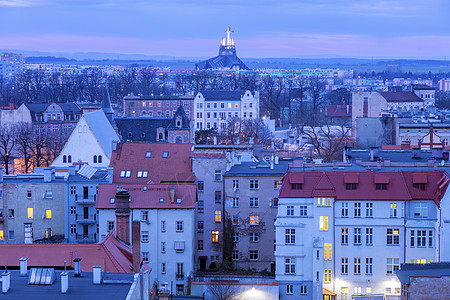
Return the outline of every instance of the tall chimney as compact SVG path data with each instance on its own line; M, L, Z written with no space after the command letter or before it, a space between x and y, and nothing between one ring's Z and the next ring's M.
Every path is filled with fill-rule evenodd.
M140 221L133 221L132 224L132 252L133 268L133 272L135 273L139 273L140 271L140 263L141 259L140 252Z
M116 237L127 244L130 244L130 208L129 203L130 195L127 190L122 188L118 188L116 195L115 205L116 207L115 211L116 221Z
M173 184L170 188L170 198L171 204L174 204L175 200L175 188Z

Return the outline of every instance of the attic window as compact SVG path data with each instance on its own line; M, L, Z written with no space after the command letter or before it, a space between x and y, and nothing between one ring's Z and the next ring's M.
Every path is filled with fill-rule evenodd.
M148 176L148 171L138 171L137 174L137 178L147 178Z
M132 133L130 131L128 134L129 139L130 138L132 137Z
M168 158L169 154L169 152L168 151L164 151L162 155L162 158Z
M413 187L417 189L419 189L423 191L427 190L426 189L426 184L424 183L413 183Z
M122 170L120 173L120 177L123 178L127 178L131 177L131 170Z
M164 198L160 198L159 201L160 203L164 203Z
M356 190L357 188L357 184L355 183L346 183L346 190Z
M177 198L176 200L176 204L181 204L182 202L182 198Z
M291 185L291 189L300 190L302 189L302 183L292 183Z
M148 189L147 185L146 187L145 185L143 188L143 191L147 191Z
M45 198L52 198L52 191L46 191Z
M147 151L145 157L146 158L151 158L152 151L151 153L151 151Z
M387 190L387 183L377 183L376 186L376 190Z
M145 133L143 132L141 135L142 139L143 138L145 137Z
M109 202L110 204L114 204L115 202L115 198L110 198Z

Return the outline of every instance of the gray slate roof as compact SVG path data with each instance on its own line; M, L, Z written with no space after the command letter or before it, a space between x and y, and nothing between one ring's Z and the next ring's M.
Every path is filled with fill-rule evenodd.
M171 118L161 118L139 117L125 117L123 118L115 118L114 120L119 133L123 141L129 140L135 142L156 142L156 129L161 127L166 128L172 120Z
M206 101L230 100L236 101L240 101L242 96L247 92L244 90L235 91L237 90L204 90L202 91L198 91L202 94Z
M410 276L431 277L450 276L450 263L433 263L429 264L402 264L400 270L394 271L402 284L410 284Z
M419 98L415 93L411 92L382 92L381 95L385 98L387 102L423 102L423 99Z
M270 163L264 161L254 162L242 162L241 165L235 165L228 171L224 173L224 176L284 176L288 169L288 164L293 162L292 160L279 160L279 164L274 164L274 168L270 170Z
M118 136L102 110L95 110L97 111L90 112L83 115L83 116L97 139L102 148L105 152L108 157L111 157L112 149L112 142L120 140Z
M214 57L204 61L202 61L196 64L197 69L201 70L210 69L233 69L233 67L237 65L237 67L238 65L240 70L247 70L249 69L241 59L240 59L235 55L221 55Z
M176 112L170 122L166 128L166 129L175 130L189 130L189 120L182 106L179 106ZM176 124L176 119L177 117L181 117L181 127L177 127Z

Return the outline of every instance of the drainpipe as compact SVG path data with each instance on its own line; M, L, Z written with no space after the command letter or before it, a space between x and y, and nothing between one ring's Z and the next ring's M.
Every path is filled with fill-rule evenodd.
M336 279L336 275L335 277L336 271L336 255L335 236L335 214L336 200L334 197L333 204L333 208L332 212L333 220L333 250L332 250L334 254L333 259L333 279L334 277L333 284L333 290L336 291L336 285L335 287Z
M404 259L404 263L406 263L406 251L407 247L406 232L406 213L407 209L406 205L406 201L404 200L403 204L404 210L404 216L403 214L404 222L403 226L404 228Z

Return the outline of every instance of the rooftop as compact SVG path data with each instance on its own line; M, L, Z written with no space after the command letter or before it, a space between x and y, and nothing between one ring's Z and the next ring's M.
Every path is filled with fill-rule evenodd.
M414 93L412 92L381 92L381 95L385 98L387 102L423 102L423 100Z
M201 93L205 99L205 101L214 101L225 100L240 101L247 91L243 90L205 90L203 91L199 91L199 93ZM254 93L250 93L253 95L254 97Z
M239 165L235 165L228 171L223 176L284 176L288 169L289 163L292 163L292 160L279 160L278 164L273 163L273 170L271 167L271 163L268 161L262 160L258 162L243 162Z

